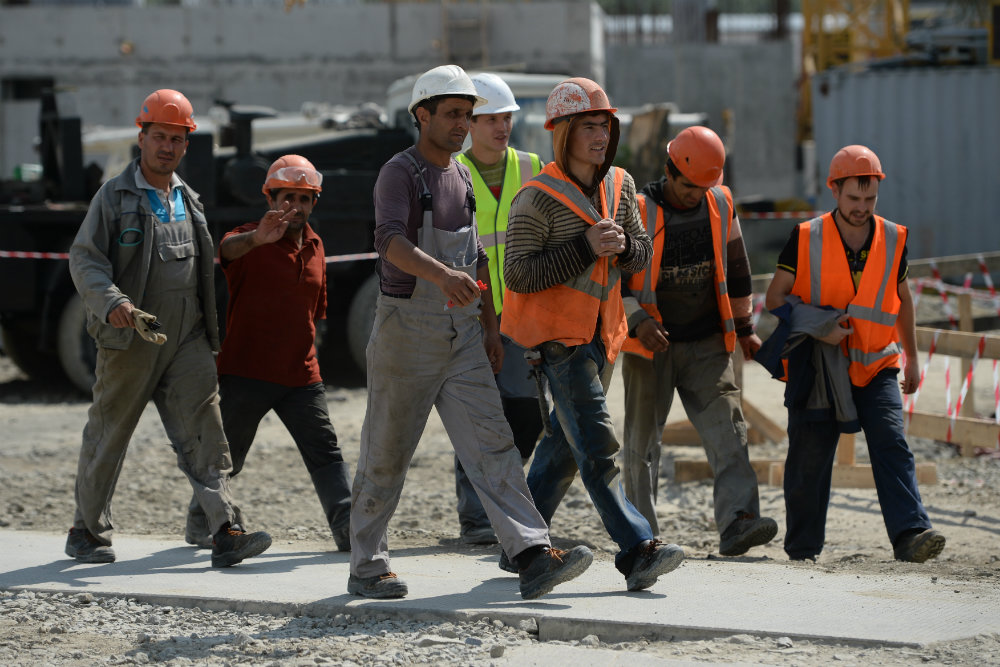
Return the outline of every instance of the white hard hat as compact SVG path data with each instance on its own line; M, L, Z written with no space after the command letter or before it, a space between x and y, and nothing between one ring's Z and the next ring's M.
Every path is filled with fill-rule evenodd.
M500 114L517 111L520 109L510 88L506 82L496 74L483 72L472 75L471 78L479 96L486 99L486 104L475 108L474 116L486 114Z
M488 101L477 94L476 87L466 72L460 67L456 65L444 65L433 68L421 75L416 81L414 85L408 111L412 114L417 105L427 99L440 96L469 96L475 98L474 108L484 104Z

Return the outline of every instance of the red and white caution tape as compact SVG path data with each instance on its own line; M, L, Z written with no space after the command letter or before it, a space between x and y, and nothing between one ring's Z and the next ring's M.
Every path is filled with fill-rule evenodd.
M0 250L0 258L35 259L69 259L68 253L44 252L20 251L6 251Z
M907 423L912 415L916 403L924 383L931 360L936 350L938 340L941 330L935 330L926 358L921 370L917 388L914 393L905 397L906 401Z
M953 427L967 395L968 389L971 384L974 371L977 363L984 349L986 340L985 336L981 336L975 353L973 356L969 369L963 382L954 411L949 413L951 417L948 427L946 441L951 442Z
M14 251L0 250L0 258L29 259L50 259L67 260L70 254L63 252L46 252L24 251ZM326 263L347 262L374 259L378 259L378 254L374 252L360 253L331 256L325 258Z
M741 213L739 218L746 219L799 219L806 220L822 216L827 212L823 211L781 211L759 212L748 212Z

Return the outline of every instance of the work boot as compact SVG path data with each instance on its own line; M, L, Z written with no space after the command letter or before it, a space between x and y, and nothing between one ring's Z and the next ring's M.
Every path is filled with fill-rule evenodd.
M116 561L116 556L111 546L102 543L85 528L70 527L64 552L70 557L81 563L110 563Z
M895 560L918 563L922 563L939 555L943 550L946 540L942 534L935 530L929 529L924 530L916 529L903 534L897 541L894 551Z
M351 480L347 463L342 461L329 464L310 473L311 478L338 551L347 552L351 550L350 536Z
M634 554L632 565L629 572L626 576L627 590L632 591L644 590L652 586L657 581L658 577L675 569L680 565L684 558L684 554L682 548L674 544L665 544L656 539L644 541L633 550Z
M271 536L265 532L246 533L239 524L231 524L227 522L214 536L214 544L212 554L212 566L220 568L227 567L237 564L245 559L258 555L266 550L271 544Z
M499 568L504 571L515 574L518 574L518 570L516 566L511 562L504 550L501 550L501 553L498 565Z
M461 540L464 544L473 545L483 545L498 544L498 539L492 526L486 526L461 530Z
M544 547L527 565L518 571L520 583L520 592L523 599L529 600L536 599L550 592L555 586L575 578L584 572L593 561L593 553L585 546L580 545L569 551L548 547Z
M207 518L196 496L193 495L189 505L185 528L185 542L198 548L211 549L214 544L214 538L209 527ZM245 519L240 508L233 503L234 519L232 523L245 527L246 525Z
M408 588L405 582L398 578L392 571L385 574L362 578L350 573L348 584L348 592L352 594L370 598L381 599L404 598L408 593Z
M758 517L750 513L741 512L721 535L719 553L724 556L738 556L747 552L750 548L766 544L772 540L777 533L778 527L776 521L770 518Z

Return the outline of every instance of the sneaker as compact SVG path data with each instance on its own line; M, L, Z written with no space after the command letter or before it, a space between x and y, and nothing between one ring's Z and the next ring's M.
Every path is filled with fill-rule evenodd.
M215 534L211 561L213 567L223 568L237 564L245 559L258 555L266 550L271 544L271 536L265 532L246 533L239 524L227 524Z
M81 563L110 563L116 561L116 556L111 546L102 543L85 528L70 527L64 552L70 557Z
M461 536L461 540L464 544L473 545L483 545L498 544L498 539L492 527L490 526L483 526L462 531Z
M509 559L505 551L501 549L501 553L498 565L501 570L514 574L518 574L518 570Z
M584 572L593 561L593 553L585 546L580 545L569 551L552 548L545 548L523 569L518 571L520 582L520 591L522 598L527 600L536 599L550 592L555 586L575 578Z
M894 555L897 560L918 563L922 563L939 555L944 548L946 540L944 536L936 530L927 529L922 531L917 530L898 539L894 551Z
M758 517L750 513L742 512L737 517L727 528L721 536L719 553L724 556L738 556L747 552L750 548L766 544L776 536L778 528L776 521L770 518Z
M402 598L408 594L408 588L405 582L392 572L363 578L350 573L348 584L348 592L355 595L371 598L381 599Z
M684 559L684 553L681 547L674 544L665 544L656 539L645 541L639 545L631 571L626 577L627 591L637 591L647 589L655 583L660 575L665 574L677 568Z

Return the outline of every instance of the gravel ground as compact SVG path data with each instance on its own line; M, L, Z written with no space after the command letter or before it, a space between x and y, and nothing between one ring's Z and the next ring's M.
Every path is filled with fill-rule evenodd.
M592 636L577 642L538 642L535 627L508 627L493 618L461 623L419 621L370 614L284 617L152 605L115 597L0 591L0 663L16 665L168 662L172 664L550 664L652 664L667 661L796 665L843 664L1000 664L1000 634L913 648L873 648L744 635L710 640L607 644ZM936 463L939 483L920 489L934 523L949 539L943 557L923 565L894 563L872 489L835 489L832 499L826 549L817 564L802 564L826 571L871 576L916 573L981 583L1000 582L1000 458L959 458L950 446L913 438L917 461ZM71 522L76 460L88 402L70 392L29 382L0 356L0 528L64 532ZM233 481L234 493L247 512L250 528L270 531L276 542L323 550L333 547L303 463L277 419L266 418L243 473ZM189 487L179 472L154 409L148 409L133 439L115 498L116 527L121 534L181 538ZM458 539L449 443L437 418L433 415L413 462L398 512L389 528L392 548L431 546L470 552ZM666 447L659 510L664 537L683 546L689 559L718 558L709 481L672 484L673 459L699 457L700 448ZM614 551L582 486L576 483L554 519L551 532L556 546L587 543L598 559L611 562ZM365 403L364 388L329 388L330 411L349 462L355 462ZM781 489L761 486L762 513L784 521ZM764 562L785 560L779 539L750 553ZM775 383L758 385L748 376L747 393L759 407L766 404L763 392L780 391ZM753 445L751 458L783 458L783 444ZM620 426L621 397L613 389L610 404ZM863 438L858 439L858 461L866 460ZM327 584L338 590L347 583L332 581Z

